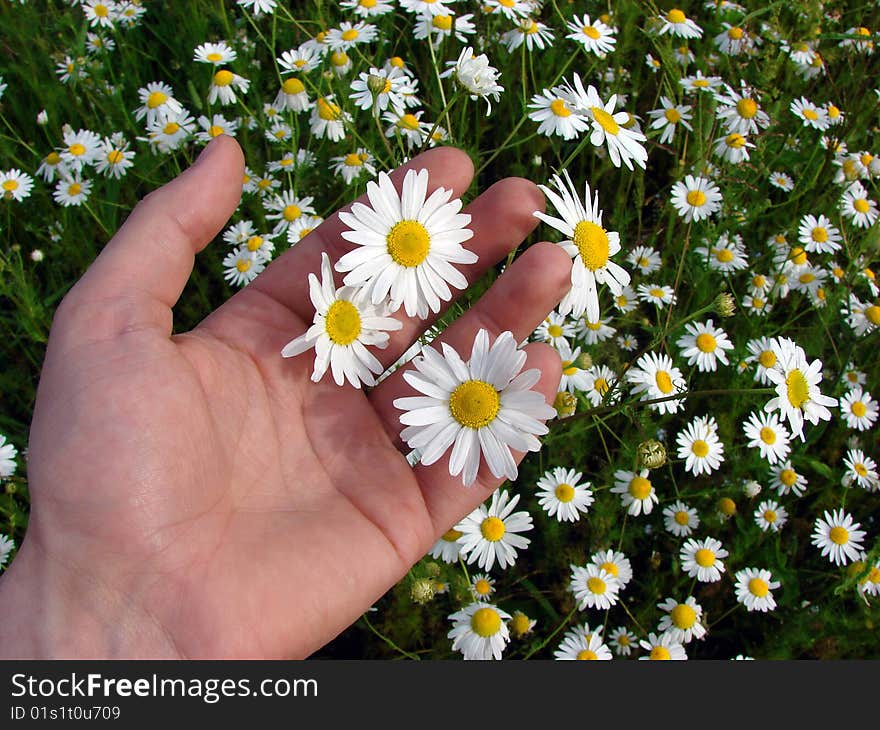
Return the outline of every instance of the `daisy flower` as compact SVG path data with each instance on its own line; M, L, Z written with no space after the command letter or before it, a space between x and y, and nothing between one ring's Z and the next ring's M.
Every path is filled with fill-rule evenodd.
M177 150L192 133L195 127L195 121L186 109L177 114L171 114L158 120L153 124L147 124L147 138L154 152L169 153Z
M448 69L440 74L440 78L454 76L456 83L467 92L472 100L483 98L487 104L487 117L491 112L491 104L490 97L497 101L504 88L496 82L500 76L500 71L489 64L489 58L484 54L475 57L472 47L467 47L461 51L457 60L447 62Z
M753 48L754 42L745 29L739 26L733 26L729 23L723 22L723 31L713 38L713 42L721 53L730 56L736 56Z
M332 28L327 32L326 43L332 51L346 51L357 45L369 43L375 40L378 31L375 25L362 21L354 23L342 21L339 28Z
M682 78L678 81L686 94L689 94L701 91L712 93L724 83L720 76L703 76L702 72L697 70L696 74Z
M575 392L585 390L587 386L587 376L586 371L580 368L577 363L581 355L581 351L579 347L572 351L567 342L562 342L559 349L559 353L562 360L562 375L559 387L559 391Z
M627 508L627 513L634 516L647 515L653 510L653 506L659 502L654 486L648 476L650 470L644 469L637 473L625 470L617 470L614 475L615 479L615 485L610 491L621 496L622 506Z
M223 65L233 62L237 57L237 52L222 40L218 42L208 42L201 44L194 49L194 55L193 60L197 62L214 64L214 66Z
M532 336L534 341L545 342L558 349L571 338L575 337L575 323L568 320L565 316L553 310L548 316L536 329Z
M4 535L0 534L0 567L3 567L6 563L10 554L15 547L14 541L10 538Z
M788 421L794 436L799 436L804 442L803 425L805 419L816 425L821 420L830 420L831 414L827 407L837 405L837 399L822 395L818 387L822 379L822 362L818 359L808 364L805 352L789 338L778 338L776 342L777 362L773 369L767 369L767 377L776 387L777 396L769 401L764 407L764 411L771 412L778 410Z
M830 125L827 111L823 108L817 106L802 96L798 99L794 100L790 103L790 109L793 114L800 118L805 127L809 127L823 131L827 129Z
M20 202L29 196L33 186L33 178L19 169L15 168L0 172L0 197L7 200L13 200Z
M574 593L574 597L579 609L594 608L598 610L605 610L617 603L620 584L616 577L592 563L583 567L579 566L571 566L570 590Z
M81 129L75 132L69 126L63 131L64 146L60 152L61 159L69 170L78 174L87 166L92 165L96 160L100 152L102 139L98 134L86 129Z
M625 314L635 310L638 306L636 293L631 286L624 286L620 294L613 297L614 304L616 308L620 313Z
M840 250L842 237L838 229L832 225L830 219L821 214L817 217L807 213L801 220L798 231L798 239L807 252L832 253Z
M690 507L679 499L663 509L664 523L665 529L677 537L688 537L696 530L700 523L696 509Z
M526 614L521 611L515 611L512 617L508 623L508 626L513 638L520 639L530 634L537 623L537 620L529 618Z
M53 193L53 198L55 202L64 207L76 206L80 206L87 200L91 191L92 181L82 179L77 172L76 174L58 182Z
M666 613L661 617L658 627L659 632L668 632L672 639L682 644L688 643L694 639L702 639L706 634L707 630L701 622L703 611L702 607L698 604L693 596L689 596L684 602L680 602L673 598L668 598L656 606Z
M311 132L319 139L327 138L334 142L339 141L345 137L345 125L351 123L352 119L351 115L340 108L333 100L333 94L323 97L319 97L311 111L309 120Z
M731 133L715 140L713 148L714 154L727 162L734 164L749 160L750 156L749 150L755 148L755 145L747 140L743 135L736 133Z
M225 134L235 138L238 125L238 120L226 120L222 114L214 114L210 119L204 115L199 117L197 121L202 130L194 135L196 139L206 144L216 137Z
M787 458L790 452L790 439L788 431L775 413L751 412L748 418L743 424L743 430L749 441L747 445L751 448L759 448L761 456L772 465Z
M341 175L346 184L351 184L361 177L365 173L371 177L376 174L376 169L373 163L375 161L371 153L365 148L359 147L356 151L343 156L333 157L330 158L331 168L335 174Z
M85 16L91 27L99 27L112 28L114 22L118 16L119 9L115 0L83 0L82 7Z
M771 572L765 569L751 568L746 568L735 573L736 591L736 598L738 602L746 606L748 611L759 611L764 612L771 611L776 608L776 603L771 591L781 587L780 581L773 581Z
M724 461L724 446L717 435L717 426L713 418L708 419L700 417L694 419L677 437L678 450L677 455L679 459L685 459L685 470L696 476L703 474L710 474L720 468L720 464Z
M11 443L7 443L6 436L0 433L0 478L7 478L11 476L15 473L17 466L15 459L18 453L16 447Z
M507 49L511 53L524 44L527 50L532 52L535 48L542 50L547 46L551 45L554 37L552 32L547 25L530 17L520 19L515 28L502 34L500 41Z
M850 487L854 483L868 491L877 491L880 487L876 462L859 449L849 449L844 459L844 464L847 470L842 480L843 486Z
M237 286L243 286L248 284L265 269L266 262L264 258L248 250L247 246L241 245L224 257L222 264L224 268L224 279L232 285Z
M264 198L263 206L266 211L266 221L276 221L272 234L276 235L286 230L304 215L314 215L313 197L299 197L289 190Z
M663 309L666 305L675 303L677 298L672 287L650 283L638 284L637 293L639 300L653 305L659 309Z
M565 99L561 97L559 87L555 87L551 90L544 89L539 95L533 96L527 108L534 110L529 113L529 119L539 123L537 133L548 136L557 135L566 140L576 139L582 131L589 129L589 122L584 115L573 109Z
M454 624L447 636L453 640L452 650L461 652L465 660L500 660L503 652L510 639L509 631L506 621L512 617L496 606L477 601L448 617Z
M50 183L55 180L56 174L60 179L70 174L69 168L62 158L58 151L53 150L44 157L41 162L36 171L37 176L41 177L44 181Z
M662 265L662 261L659 253L653 247L647 246L636 246L627 256L627 262L639 269L639 272L644 275L648 275L659 269Z
M277 61L283 73L296 73L300 74L309 72L319 67L321 59L321 52L312 48L304 46L295 49L291 49L282 53L277 59Z
M591 557L591 563L615 577L618 581L620 585L620 590L623 590L632 579L633 575L631 564L622 552L610 550L601 550L595 553Z
M880 327L880 300L876 303L866 303L861 301L854 294L850 294L848 307L845 305L841 307L841 314L846 316L848 323L858 337L871 333Z
M839 405L842 415L850 429L864 431L872 428L878 417L878 405L869 392L863 390L861 386L854 386L839 399Z
M540 379L540 371L533 369L520 373L526 359L526 353L518 349L511 332L503 332L489 348L488 333L482 328L475 337L470 359L465 363L454 349L443 342L443 356L431 347L426 347L411 362L416 368L403 374L404 379L422 395L395 399L394 406L403 411L399 419L405 426L400 437L412 448L422 450L422 465L432 465L451 447L449 470L452 477L461 474L464 486L470 486L476 479L482 452L493 476L517 479L518 470L510 450L537 451L541 448L537 435L547 434L548 428L540 421L553 418L557 414L540 393L530 390Z
M237 0L237 4L242 7L250 10L254 15L257 18L261 17L264 13L269 14L273 14L276 7L276 0Z
M694 21L688 18L683 11L677 8L673 8L666 13L658 16L661 26L658 32L659 35L669 34L673 36L688 39L694 39L701 38L703 31Z
M565 635L554 655L555 660L612 660L611 652L598 633L594 633L588 638L579 633Z
M597 321L589 321L586 316L582 316L578 321L577 326L577 334L583 340L586 345L593 345L607 340L613 337L617 330L607 324L610 320L610 318L601 319Z
M778 348L774 338L761 337L757 339L749 340L747 344L747 349L750 355L746 358L748 363L757 363L757 368L754 377L755 380L760 382L765 385L771 382L767 375L767 370L773 368L776 364L778 359L776 352Z
M593 53L600 57L613 51L616 41L612 29L600 20L591 21L589 14L579 18L576 14L567 24L567 28L570 32L566 37L573 40L582 45L587 52Z
M796 471L790 460L787 459L771 469L770 472L771 482L770 487L776 489L780 497L792 493L799 497L803 495L808 484L806 477Z
M633 394L641 394L640 401L648 401L667 397L687 391L687 385L679 369L675 367L668 355L650 352L642 355L637 361L635 366L626 371L625 379L634 385L632 390ZM685 397L650 403L650 408L664 414L672 414L684 408Z
M631 632L624 626L620 626L613 630L609 636L609 642L618 656L630 656L632 652L633 646L637 646L638 642L637 636Z
M723 92L714 94L718 105L715 116L725 125L727 133L738 133L742 135L757 135L760 129L765 128L770 125L770 117L761 108L755 93L742 84L739 92L727 85Z
M721 580L721 574L726 570L722 559L728 556L728 551L722 547L722 543L716 539L709 537L702 540L689 539L685 542L680 551L679 557L682 570L691 578L695 578L700 582L716 582Z
M531 11L533 3L529 0L487 0L483 5L483 12L489 14L496 12L508 19L514 21L528 15Z
M683 645L679 642L675 641L669 633L661 633L659 636L653 632L648 635L647 640L640 640L639 645L650 654L638 658L640 660L687 660L687 656Z
M382 119L390 124L384 135L390 139L398 135L406 142L408 149L420 146L430 133L432 127L430 123L421 120L423 109L412 113L406 112L402 109L392 109L382 114Z
M402 8L415 15L422 16L429 14L448 15L453 11L446 5L452 5L458 0L399 0L399 4Z
M876 202L868 198L866 188L859 182L854 182L845 191L840 202L840 208L843 215L859 228L869 228L878 220L878 207Z
M488 575L483 573L479 573L474 575L471 581L471 592L475 600L480 601L488 601L491 596L495 591L495 581Z
M725 231L713 245L700 246L694 249L694 253L706 262L710 270L728 273L748 269L748 255L741 236L737 234L731 235Z
M685 222L698 222L718 212L721 208L722 196L717 186L706 178L687 175L684 181L677 182L673 185L671 199L672 204L680 216L684 218Z
M621 250L618 232L606 230L602 224L602 212L598 207L598 191L590 202L590 186L586 182L583 202L579 197L567 171L563 171L564 181L557 175L553 175L552 182L559 190L558 194L545 185L538 185L555 207L561 219L536 210L533 215L560 232L566 237L560 244L573 261L571 276L572 287L559 305L559 312L579 317L585 313L590 321L598 321L600 317L598 298L598 284L606 283L614 295L620 294L630 281L630 275L621 267L609 259Z
M243 95L247 93L249 87L250 81L226 69L220 69L214 73L211 84L208 97L208 103L213 104L219 102L222 106L236 103L236 89L240 90Z
M467 227L471 220L470 214L461 214L461 199L452 199L452 190L439 187L428 196L428 170L408 170L399 194L387 174L380 172L378 182L367 183L368 204L355 203L349 212L340 212L339 219L349 228L341 233L342 238L356 245L356 249L343 255L336 264L336 271L346 272L345 285L364 287L375 305L389 296L391 312L404 307L408 316L427 318L429 312L438 313L442 303L452 299L450 288L466 289L467 279L453 264L470 264L477 261L478 256L460 245L474 235Z
M822 556L827 556L831 562L837 565L845 565L849 562L861 559L863 552L862 542L866 534L865 530L860 530L860 523L855 523L851 515L846 513L842 508L831 512L825 511L823 517L816 520L812 537L812 544L821 550Z
M585 371L586 375L583 390L593 407L598 407L603 403L607 395L613 384L617 382L618 378L617 374L609 367L602 365L594 365ZM620 399L620 392L614 392L608 401L615 402Z
M765 532L769 531L778 532L784 525L788 518L788 514L784 507L774 500L765 500L760 503L754 513L754 518L756 523L761 530Z
M725 365L730 365L725 353L735 347L726 334L720 327L715 327L711 318L704 323L687 323L686 328L686 334L679 338L677 342L678 347L682 349L681 356L688 358L688 365L697 365L699 372L712 372L716 370L718 361Z
M315 309L313 324L306 332L285 345L281 352L283 357L294 357L314 348L316 356L311 380L318 383L329 368L336 384L342 386L346 380L358 390L362 383L371 386L375 384L375 375L381 374L385 369L377 358L367 350L367 345L384 349L390 340L388 332L400 330L403 323L389 316L384 306L367 303L360 289L348 286L335 289L330 258L324 253L322 257L320 282L313 273L308 276L310 298Z
M288 226L287 231L287 241L291 246L299 242L304 238L322 223L324 219L322 217L304 214Z
M679 124L689 131L693 131L690 121L692 117L690 105L677 105L665 95L660 97L661 108L649 111L648 115L653 120L649 128L662 130L659 142L663 144L671 143Z
M432 558L441 560L448 564L457 563L461 552L461 544L459 539L464 533L454 528L452 528L444 533L434 544L428 553Z
M784 172L780 171L775 171L770 174L769 181L772 186L784 191L789 192L794 189L794 182L791 176Z
M468 43L467 36L472 35L476 32L476 27L472 21L473 14L469 13L458 16L454 16L450 14L425 14L417 21L412 36L418 40L431 39L432 44L436 49L444 39L453 36L462 43Z
M311 102L308 96L304 83L297 77L292 76L283 80L274 100L273 101L273 107L279 112L287 110L295 112L299 112L307 110L311 107Z
M550 471L545 472L537 482L539 505L547 512L550 517L555 517L560 522L566 521L573 522L579 520L580 516L587 513L594 500L590 482L580 483L582 473L560 467L556 467Z
M515 495L511 498L507 490L495 490L489 508L482 504L461 521L455 528L463 534L459 539L461 546L461 555L470 564L476 563L483 570L489 571L497 561L499 569L503 569L514 564L517 556L517 549L525 550L531 541L519 534L533 529L532 518L527 511L513 512L521 495Z

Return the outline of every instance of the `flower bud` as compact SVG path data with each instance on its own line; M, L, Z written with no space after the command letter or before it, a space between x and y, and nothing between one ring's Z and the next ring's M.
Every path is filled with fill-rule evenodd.
M667 457L665 448L661 442L652 439L647 441L640 443L637 449L638 464L639 468L654 469L662 467L666 462Z

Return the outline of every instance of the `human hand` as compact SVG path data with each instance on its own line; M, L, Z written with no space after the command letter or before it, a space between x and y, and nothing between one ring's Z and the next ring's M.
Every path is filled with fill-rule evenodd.
M319 272L322 251L334 262L348 249L335 214L190 332L172 336L172 309L192 270L193 258L221 229L238 206L244 158L234 140L223 136L213 141L192 168L143 200L58 308L51 331L31 427L28 470L32 507L29 529L17 558L0 580L0 654L21 657L305 657L338 634L404 575L441 535L494 491L500 483L483 464L476 484L468 489L448 473L448 455L429 467L407 465L394 398L415 394L398 371L369 392L335 385L328 373L319 384L309 381L314 357L281 358L281 347L310 326L314 311L308 296L307 274ZM476 331L485 327L493 337L507 329L521 342L553 308L569 286L571 260L559 246L541 243L526 249L482 299L439 337L467 357ZM468 207L474 236L465 246L481 256L476 264L460 267L471 283L522 241L538 222L531 212L544 207L541 192L528 181L508 177L492 186ZM399 189L407 168L430 170L429 191L441 185L461 196L474 174L468 157L457 149L443 148L426 152L391 174ZM547 345L531 344L526 365L543 371L537 389L552 403L560 378L559 356ZM407 319L400 310L403 327L377 355L385 366L392 364L431 322Z

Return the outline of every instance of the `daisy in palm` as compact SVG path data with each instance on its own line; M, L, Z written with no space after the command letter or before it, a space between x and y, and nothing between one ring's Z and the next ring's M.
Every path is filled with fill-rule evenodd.
M506 622L512 617L504 611L493 605L478 601L449 616L449 620L454 624L447 636L453 640L452 650L462 652L464 660L500 660L503 652L510 639L509 630Z
M514 480L519 473L511 451L539 451L541 444L536 435L547 434L548 429L541 421L554 417L556 413L541 394L531 390L540 378L540 370L531 369L521 373L527 354L519 350L511 332L503 332L489 348L488 333L481 328L475 338L470 358L466 363L447 343L442 343L443 356L431 347L425 347L412 362L416 369L404 373L404 379L422 395L395 399L394 406L403 411L399 419L405 426L400 436L410 447L422 451L421 464L432 465L451 447L449 470L453 477L461 474L464 486L470 486L476 479L482 453L493 475Z
M546 472L537 482L539 505L547 512L550 517L554 517L561 522L565 521L572 522L579 520L580 516L587 513L594 500L590 482L581 483L582 473L574 470L561 467L556 467L550 471Z
M771 591L780 587L782 583L773 580L771 572L765 569L751 568L746 568L735 573L736 591L736 598L738 602L746 606L748 611L759 611L764 612L771 611L776 608L776 603Z
M618 233L604 229L602 222L602 213L598 207L598 192L595 193L591 203L589 183L585 183L585 192L583 203L579 198L567 171L563 171L564 181L556 174L551 180L559 190L559 194L543 184L539 186L553 204L561 219L535 210L534 215L567 237L560 244L573 260L571 279L572 288L565 296L559 306L559 312L579 317L585 313L590 321L598 321L600 317L598 297L598 284L605 283L616 296L631 282L629 273L609 258L621 250Z
M384 306L375 306L366 301L358 289L346 286L336 289L329 257L322 253L321 281L313 274L309 274L309 294L316 311L312 326L302 335L294 339L283 348L281 353L283 357L293 357L314 348L316 355L311 381L319 382L329 368L337 385L342 386L346 380L357 389L362 383L369 386L376 384L374 375L382 374L384 368L377 358L367 350L367 346L386 348L389 340L388 332L400 330L403 323L388 316Z
M686 328L687 333L678 339L677 344L682 350L682 356L688 358L688 365L696 364L699 372L712 372L716 370L718 361L725 365L729 364L726 351L732 350L734 346L722 328L713 326L713 319L709 319L704 323L687 323Z
M823 517L816 520L812 537L812 544L821 550L821 554L837 565L845 565L849 562L862 559L864 549L862 545L866 532L860 529L860 523L855 523L851 515L846 513L842 508L831 512L825 511Z
M356 245L354 250L342 256L335 267L338 272L346 272L345 285L363 287L375 305L389 297L391 312L403 307L408 315L426 319L429 312L439 312L442 303L452 299L451 287L461 289L467 288L467 278L452 264L470 264L479 260L476 254L463 248L461 244L471 238L470 215L460 213L462 202L458 199L451 200L453 190L440 187L428 196L428 170L408 170L399 194L388 175L381 171L377 182L367 183L368 205L355 202L350 212L340 211L339 218L349 229L341 233L342 238Z
M818 359L808 364L805 352L791 340L785 337L776 339L776 348L777 362L773 369L767 369L767 377L776 387L777 396L769 401L764 407L765 412L779 411L788 420L793 436L799 436L804 442L803 426L806 419L815 425L821 420L830 420L831 416L828 406L837 406L837 399L822 394L818 388L822 378L822 362Z
M484 505L479 506L459 523L455 528L460 534L461 556L470 564L477 563L478 567L487 571L497 562L499 568L503 569L515 563L518 549L525 550L531 541L519 534L533 529L532 518L527 511L513 512L521 495L514 495L512 499L506 490L495 490L488 508Z

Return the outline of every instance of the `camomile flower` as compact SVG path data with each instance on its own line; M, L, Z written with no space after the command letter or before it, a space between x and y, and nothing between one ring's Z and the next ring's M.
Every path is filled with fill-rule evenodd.
M828 122L830 126L834 126L842 124L845 118L845 114L841 109L831 102L827 102L823 108L827 115Z
M802 96L798 99L792 100L789 107L792 113L800 119L805 127L809 127L823 131L827 129L830 125L827 110L817 106Z
M99 153L95 163L96 171L110 177L121 179L134 164L135 152L129 149L130 145L122 133L118 132L102 140Z
M533 4L532 0L487 0L483 4L483 12L487 14L499 13L509 20L515 21L526 16L531 12Z
M302 80L295 76L290 76L282 81L281 85L273 101L273 108L279 112L287 110L295 112L307 111L311 106L311 102L304 84Z
M441 187L427 195L429 176L427 169L419 170L408 170L399 194L387 174L380 172L378 182L369 182L366 187L369 204L355 203L349 212L340 212L339 219L348 228L339 235L357 247L343 255L336 264L336 271L346 272L345 285L363 287L375 305L389 297L392 313L403 307L408 315L426 319L429 312L438 313L442 303L452 299L451 287L461 290L467 288L467 278L452 264L473 264L479 257L460 245L474 236L468 227L471 221L470 215L461 213L461 199L452 199L452 190Z
M319 67L321 60L321 52L313 48L303 45L296 49L291 49L284 52L276 59L283 73L291 73L302 74L307 73Z
M324 218L317 216L304 214L288 225L287 232L287 242L292 246L300 241L308 235L323 222Z
M422 450L422 465L434 464L450 447L449 472L454 476L461 474L464 485L469 486L475 482L482 452L493 476L517 479L518 470L510 450L535 451L541 449L537 435L547 434L548 429L541 421L555 417L556 411L546 403L543 394L530 390L540 379L540 372L534 368L520 373L526 359L525 351L519 350L510 331L502 333L489 348L488 332L481 329L475 337L470 359L466 362L448 345L443 343L443 356L428 346L412 362L416 369L404 373L404 380L423 395L395 399L394 406L404 411L399 420L406 426L400 436L410 447Z
M568 632L553 655L556 660L612 660L612 655L610 649L603 641L599 633L592 633L588 638L580 633L574 633Z
M687 660L687 656L684 648L682 644L674 639L668 632L658 635L652 632L648 636L647 640L640 640L639 645L649 654L639 657L639 660Z
M876 202L868 198L866 188L859 182L854 182L846 189L841 198L840 205L841 213L852 222L852 224L860 228L869 228L878 220L878 207Z
M746 568L738 571L735 575L737 601L745 606L749 612L756 611L766 612L776 609L776 603L771 591L781 587L781 582L772 580L772 573L767 569Z
M148 126L159 123L166 117L179 115L183 110L182 105L174 98L172 88L163 82L151 82L139 89L138 94L141 105L134 110L136 120L146 119L145 124Z
M495 591L495 581L488 574L482 573L477 573L472 577L470 587L473 598L478 601L488 601Z
M818 359L808 364L804 350L789 339L783 337L776 340L777 363L773 368L766 371L767 376L776 389L777 396L769 401L764 407L764 411L771 412L777 410L788 420L793 436L799 436L804 442L803 425L805 420L817 425L820 420L830 420L831 414L827 407L837 405L837 399L823 395L818 388L822 378L822 362Z
M29 196L34 184L31 176L17 168L13 168L5 171L0 171L0 198L7 200L14 200L19 203Z
M662 261L659 253L653 247L647 246L637 246L631 250L627 257L627 262L637 268L641 274L646 275L658 270L662 266Z
M571 566L570 588L578 605L579 610L590 608L605 610L617 603L620 586L618 579L611 574L591 563L585 566Z
M88 198L91 191L92 181L82 179L78 172L56 183L53 195L55 202L64 207L79 206L83 204Z
M679 64L686 68L689 65L694 62L696 58L694 54L687 45L682 45L673 49L673 53Z
M878 478L877 464L860 449L849 449L844 459L844 464L847 470L842 480L843 486L850 487L854 483L858 486L872 492L880 489L880 478Z
M378 17L393 11L394 7L392 3L385 0L341 0L340 7L352 11L357 15L361 17Z
M668 632L672 639L682 644L688 643L694 639L701 639L706 635L707 629L701 622L703 611L702 607L698 604L693 596L689 596L683 603L671 597L656 605L664 612L657 629L662 632Z
M550 517L555 517L560 522L566 521L573 522L579 520L580 516L587 513L594 500L590 482L581 483L582 473L560 467L556 467L550 471L545 472L537 482L539 505L547 512Z
M789 433L775 413L751 412L748 419L742 424L745 435L749 440L748 444L749 448L759 448L761 457L773 465L787 458L790 452L790 442Z
M276 8L276 0L237 0L238 5L251 11L256 19L265 14L273 14Z
M715 94L715 98L718 103L716 110L716 116L725 126L727 133L737 133L743 135L757 135L761 129L768 127L770 123L769 115L761 109L759 101L755 92L747 87L743 81L739 92L726 84L724 91Z
M434 544L428 553L432 558L441 560L448 564L453 564L458 562L461 551L461 544L459 540L464 533L452 527L444 533Z
M674 304L677 300L674 290L670 286L651 283L638 284L637 291L637 296L640 301L654 305L658 310L665 308L666 305Z
M86 129L80 129L76 131L66 125L63 134L64 145L60 151L60 156L67 169L76 173L81 173L85 167L93 164L99 155L102 138L96 133Z
M4 535L0 534L0 568L2 568L6 563L10 554L15 547L14 541L10 538Z
M664 398L687 391L687 384L679 370L668 355L651 352L642 355L637 361L635 366L626 371L625 379L634 385L632 390L633 394L641 394L640 401L647 401ZM664 414L672 414L684 408L685 397L680 398L672 398L649 404L650 408Z
M487 117L491 112L491 104L490 97L497 102L504 88L497 83L500 73L496 68L490 65L488 57L484 54L475 57L473 49L468 46L460 52L458 60L447 62L447 70L440 74L440 78L453 77L459 86L467 92L472 100L483 98L487 105Z
M587 377L586 371L578 366L578 360L581 355L580 347L576 348L573 351L567 342L561 342L559 352L562 362L562 375L559 387L559 390L573 393L585 389Z
M351 184L357 180L363 175L366 174L372 177L376 175L375 161L372 155L366 148L358 147L355 152L348 153L347 155L330 158L331 168L335 174L341 175L346 184Z
M384 350L389 341L389 332L400 330L403 323L389 316L383 305L376 306L367 302L360 289L348 286L335 288L332 268L329 257L322 253L321 281L311 272L308 277L310 298L315 309L313 324L306 332L285 345L281 352L283 358L294 357L314 348L315 360L311 381L319 382L329 368L336 384L342 387L346 380L354 387L360 389L361 383L370 386L375 385L375 376L383 372L384 368L377 358L367 350L368 345Z
M850 294L848 307L845 305L841 307L841 314L845 316L849 325L858 337L871 333L880 327L880 299L876 302L862 302L855 294Z
M603 403L612 387L619 379L616 373L609 367L602 365L594 365L585 371L586 377L584 380L584 391L592 406L597 407ZM609 398L609 402L613 403L618 401L620 397L619 391L615 391Z
M99 27L112 28L115 20L117 19L119 10L117 3L113 0L84 0L81 6L87 21L91 27Z
M709 537L702 540L688 539L681 548L679 556L682 570L691 578L695 578L700 582L716 582L721 580L721 574L726 570L722 559L728 556L728 551L722 547L722 543L716 539Z
M713 418L708 419L700 417L694 419L677 437L678 450L677 455L679 459L686 459L685 470L696 476L703 474L710 474L720 468L720 464L724 461L724 446L717 434L717 426Z
M569 339L575 337L576 331L574 322L568 320L566 316L553 310L536 329L532 336L533 340L539 342L545 342L558 349L562 347L562 343L569 344Z
M774 338L762 337L748 341L747 346L748 353L747 362L758 364L753 378L765 385L771 382L767 374L767 370L773 368L776 364L778 360L777 354L778 346Z
M685 76L678 81L686 94L691 94L700 91L714 93L716 89L723 85L723 80L718 76L704 76L699 69L695 74L690 76Z
M591 21L589 14L579 18L576 14L567 24L567 28L570 32L566 37L573 40L582 45L587 52L602 56L613 51L616 41L613 31L610 27L598 19Z
M839 231L826 216L821 214L817 217L807 213L801 220L798 231L798 240L807 252L832 253L840 250L842 237Z
M624 626L620 626L613 630L609 636L609 642L615 653L619 656L630 656L634 646L638 646L638 637L630 631Z
M842 416L846 421L848 428L863 431L871 429L878 418L878 405L869 392L863 390L861 386L854 386L838 400Z
M694 131L689 121L693 118L690 105L677 105L665 95L660 97L661 108L649 111L648 115L653 120L649 128L653 130L658 129L662 130L659 142L664 145L672 142L675 133L679 125L690 131Z
M15 473L17 467L16 458L18 452L15 446L11 443L7 443L6 436L0 433L0 478L7 478L11 476Z
M227 105L236 103L236 88L242 93L246 94L250 84L249 80L224 68L218 70L213 74L208 96L208 103L212 104L217 103L223 105Z
M473 14L469 13L457 16L450 14L425 14L417 21L413 33L413 37L418 40L424 40L430 37L432 45L437 48L444 39L454 36L460 43L468 43L468 35L473 35L476 31L476 27L472 21Z
M718 212L721 208L722 196L717 186L706 178L686 175L685 180L677 182L673 185L671 199L672 204L680 216L684 218L685 222L698 222Z
M197 123L201 127L202 131L196 133L194 138L206 144L216 137L224 134L228 136L235 137L239 122L236 120L228 120L221 114L214 114L210 119L203 115L197 119Z
M665 529L677 537L688 537L696 530L700 523L697 511L680 500L676 501L664 508L663 512Z
M515 611L508 624L510 632L515 639L521 639L530 634L533 630L537 623L537 619L530 619L526 614L521 611Z
M507 48L508 52L512 53L523 44L529 52L535 49L542 50L553 43L554 35L547 25L530 17L526 17L519 20L514 28L502 34L500 38L501 43Z
M405 141L408 149L421 146L430 133L433 125L421 119L425 111L407 112L403 109L392 109L383 113L382 119L390 124L385 132L385 136L389 138L398 136Z
M614 475L615 479L615 486L609 491L620 495L622 506L627 508L627 513L633 516L646 515L651 513L653 506L659 502L654 486L649 478L649 470L644 469L637 473L625 470L617 470Z
M736 133L730 133L715 140L713 148L714 154L727 162L735 164L749 160L750 156L749 150L755 148L755 145L747 140L743 135Z
M264 258L248 250L247 246L241 245L225 256L222 263L224 270L224 279L232 285L237 286L244 286L248 284L265 269L266 262Z
M531 541L519 533L534 529L532 519L527 511L512 512L519 501L520 495L514 495L511 499L508 491L499 489L493 493L491 502L488 508L483 504L479 506L454 528L464 534L459 539L461 546L461 555L470 564L477 563L478 567L487 571L497 562L499 568L503 569L514 564L517 557L517 550L525 550Z
M719 361L724 365L730 365L725 351L733 350L734 346L723 329L714 326L712 319L708 319L705 323L686 323L686 334L677 340L677 344L681 351L682 357L688 358L688 365L696 364L699 372L714 372Z
M236 51L222 40L218 42L208 42L201 44L195 48L193 61L212 64L215 66L224 65L233 62L237 57Z
M788 514L784 507L774 500L765 500L760 503L754 513L754 518L756 523L761 530L765 532L769 531L778 532L784 525L788 518Z
M846 513L842 508L831 512L825 511L823 517L816 520L812 537L812 544L821 549L821 554L837 565L845 565L849 562L862 559L863 549L862 542L866 534L865 530L860 530L860 523L855 523L851 515Z
M453 640L452 650L461 652L465 660L501 660L503 652L510 640L509 630L506 622L510 619L510 615L496 606L477 601L450 615L449 620L453 622L453 627L448 633L448 638Z
M771 481L770 488L775 488L779 496L785 496L791 493L799 497L805 493L808 482L805 476L799 473L794 467L788 458L778 464L778 466L771 467L770 473Z
M41 177L44 181L50 183L55 181L56 174L60 179L70 174L70 169L63 159L58 151L53 150L46 155L41 161L36 171L37 176Z
M177 114L171 114L159 119L153 124L147 124L147 139L154 152L170 153L179 149L192 133L195 127L195 121L186 109Z
M587 345L593 345L607 340L614 336L617 330L606 323L611 322L610 318L601 319L596 321L589 321L586 316L582 316L578 321L577 326L577 334L583 341Z
M688 39L694 39L701 38L703 31L694 21L688 18L683 11L677 8L673 8L664 14L658 16L661 25L658 31L659 35L669 34L674 37L678 37Z
M606 230L602 224L602 213L598 206L598 191L591 202L589 184L585 183L584 200L580 199L567 171L563 171L564 181L557 175L553 175L552 182L559 190L559 194L545 185L538 185L554 206L561 219L536 210L533 215L560 232L566 237L560 244L565 251L573 260L571 275L571 288L559 305L559 313L579 317L585 313L589 321L598 321L600 317L598 298L598 284L606 283L614 295L620 294L630 281L629 273L610 259L621 250L618 232Z
M532 110L529 114L529 119L539 123L537 133L548 136L557 135L566 140L575 139L590 126L588 119L581 113L573 109L571 105L561 96L559 87L555 87L551 90L545 89L540 94L533 96L527 107Z
M281 193L264 198L263 206L266 212L266 221L275 221L273 231L275 235L285 231L304 215L314 215L313 196L300 197L296 195L290 190L286 190Z
M794 181L790 175L781 171L773 171L769 177L769 181L772 186L784 191L789 192L794 189Z
M404 105L403 95L409 88L409 78L398 68L392 67L387 71L372 66L368 72L361 72L356 80L351 82L351 89L353 93L349 96L359 108L363 110L377 109L384 112L390 106L401 109Z
M378 31L375 25L362 21L354 23L342 21L339 28L332 28L327 32L326 42L331 51L347 51L357 45L369 43L376 39Z
M731 235L725 231L713 245L700 246L694 249L694 253L700 257L708 266L710 270L728 273L744 270L748 268L748 254L740 234Z
M620 294L613 296L614 307L622 314L626 314L635 310L638 306L636 293L631 286L623 286Z
M723 31L713 38L713 42L721 53L730 56L736 56L748 51L753 48L755 42L746 30L740 26L734 26L727 22L723 22Z
M622 552L612 550L601 550L593 554L590 559L591 563L615 577L618 581L620 585L620 590L623 590L632 579L633 573L630 561Z
M452 12L449 6L453 5L458 0L399 0L399 4L402 8L415 15L422 16L429 14L447 15Z

